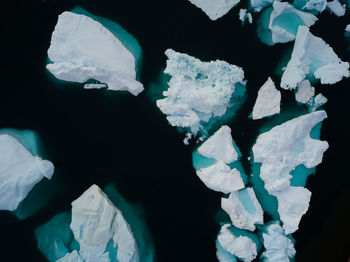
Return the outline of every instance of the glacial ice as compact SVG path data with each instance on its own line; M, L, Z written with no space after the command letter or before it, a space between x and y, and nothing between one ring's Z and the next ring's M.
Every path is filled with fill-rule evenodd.
M54 172L54 166L50 161L41 159L39 156L36 156L31 152L15 138L11 135L4 133L0 134L0 210L8 210L12 211L16 210L19 205L26 197L36 184L44 178L51 179Z
M322 12L326 9L327 3L327 1L325 0L294 0L293 5L294 6L300 10L310 12L316 15Z
M343 5L338 1L340 0L334 0L330 2L327 2L327 9L332 13L339 17L342 16L344 16L346 11L346 6L344 3Z
M231 9L241 1L239 0L189 0L191 3L201 9L210 19L214 21L218 19L227 14L230 10Z
M310 199L311 193L305 189L297 187L291 187L290 179L292 178L291 172L298 166L303 165L307 168L313 168L322 162L323 153L328 149L328 143L311 137L310 133L314 126L315 126L328 116L325 111L316 111L293 119L275 127L259 136L253 148L254 162L261 163L260 172L260 177L264 182L264 186L268 193L277 197L278 203L278 210L286 233L293 233L298 227L299 222L302 216L306 212ZM297 194L294 192L299 192L298 197L291 198Z
M227 114L232 114L236 107L240 106L244 98L245 86L244 73L241 68L223 61L218 60L209 62L202 62L195 58L188 55L179 53L169 49L164 53L168 56L167 65L164 72L171 76L168 86L168 90L163 92L165 98L157 100L156 104L163 113L167 115L168 122L173 126L183 128L187 131L195 135L199 132L206 134L206 127L217 120L218 118L222 118Z
M290 262L293 257L295 256L296 252L294 246L293 241L291 237L285 235L284 229L280 226L279 222L275 221L265 225L264 231L262 235L263 237L263 243L265 250L262 255L263 261L268 262Z
M126 90L135 95L139 94L143 89L143 85L136 80L136 67L137 63L133 54L128 50L117 36L107 29L100 23L85 15L66 11L60 15L51 39L51 43L48 51L48 55L50 62L46 68L57 78L61 80L84 83L91 79L96 80L103 84L106 84L110 90ZM87 84L85 88L101 88L103 85L91 85Z
M267 81L264 84L259 90L258 92L258 96L254 105L252 115L252 119L259 119L263 118L267 116L271 116L280 112L280 109L281 95L280 91L276 89L275 85L271 78L269 77Z
M317 17L309 13L301 11L295 8L287 2L283 2L275 1L272 6L266 9L262 14L258 21L258 27L257 32L258 36L262 42L268 45L273 45L277 43L286 43L294 40L296 36L297 32L299 26L304 26L310 27L318 20Z
M263 224L263 211L258 201L252 188L245 188L231 193L228 198L221 198L221 206L224 211L228 213L234 226L240 229L244 229L252 231L256 230L255 229L255 224Z
M333 84L339 81L344 77L350 77L349 68L349 63L341 61L330 46L320 38L313 35L309 32L309 28L305 26L300 26L296 38L291 58L282 76L281 83L281 87L285 89L294 89L302 81L307 77L313 77L320 80L322 84Z
M272 0L250 0L249 3L250 7L255 11L253 12L259 12L264 8L271 5L274 1Z
M240 9L239 12L239 19L241 20L242 24L243 25L244 25L246 20L249 20L247 21L251 24L253 21L253 19L251 13L247 12L247 9Z
M257 246L255 242L250 237L246 236L240 236L235 234L230 228L230 224L224 224L221 228L219 234L217 238L217 257L220 262L235 262L237 257L241 261L249 262L255 259L257 255Z

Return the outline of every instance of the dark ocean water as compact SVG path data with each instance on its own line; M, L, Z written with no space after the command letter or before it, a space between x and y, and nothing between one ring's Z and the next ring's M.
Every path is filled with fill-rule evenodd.
M229 14L215 22L210 21L202 12L186 0L114 1L101 0L89 1L34 1L11 1L9 6L2 2L2 41L6 45L2 50L3 64L0 91L0 128L30 129L38 132L45 146L46 157L55 164L55 174L58 191L45 207L28 219L21 221L8 212L0 212L0 261L46 261L37 248L33 230L56 214L70 208L70 203L94 183L102 187L113 181L121 195L129 202L143 206L145 214L145 220L153 237L157 261L216 261L214 241L219 228L214 218L219 208L221 194L209 190L198 179L192 166L192 152L196 145L184 146L181 135L167 123L145 91L136 97L124 92L112 92L104 90L83 90L82 85L55 81L45 70L46 61L50 38L59 14L78 5L93 13L110 19L120 24L138 40L143 50L143 65L141 80L146 89L156 80L166 61L164 51L169 48L192 55L204 61L219 59L243 67L247 81L248 100L229 125L232 129L232 135L244 156L248 156L263 121L253 121L247 118L252 109L258 88L271 76L278 86L280 77L273 73L284 54L293 44L278 45L270 47L264 45L257 39L254 25L242 27L237 14L239 7L234 8ZM330 147L324 156L323 163L317 167L316 175L309 178L308 187L312 192L311 207L300 223L300 229L295 234L297 254L296 262L324 261L341 262L347 261L350 251L349 171L349 119L350 79L332 86L316 86L316 90L322 92L329 100L325 107L329 117L322 127L321 138L329 142ZM337 18L324 12L310 31L330 44L343 61L349 61L348 43L344 38L344 26L350 22L349 15ZM283 91L282 106L293 103L293 93ZM243 166L248 167L248 163L243 162Z

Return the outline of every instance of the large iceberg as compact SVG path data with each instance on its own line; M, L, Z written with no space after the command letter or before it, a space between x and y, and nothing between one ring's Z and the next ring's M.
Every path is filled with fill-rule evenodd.
M349 63L341 61L330 46L320 38L313 35L309 32L309 28L304 26L300 26L296 38L291 58L282 76L281 83L281 87L285 89L293 89L297 87L297 85L307 77L313 79L311 78L320 79L321 84L333 84L339 81L344 77L350 77L349 68Z
M257 245L255 241L250 236L246 235L239 235L234 232L229 224L223 224L218 235L216 244L217 248L217 257L220 262L235 262L237 257L241 261L249 262L255 259L257 255Z
M115 261L124 262L135 262L139 261L139 250L132 231L120 210L114 206L105 193L97 186L94 185L87 190L76 200L72 204L71 220L68 212L60 214L47 223L36 230L36 236L38 240L38 247L50 261L58 261L62 262L73 261L96 262L111 262Z
M100 82L96 84L87 83L86 88L100 88L104 86L101 83L106 84L110 90L126 90L135 95L139 94L143 89L143 85L136 80L136 70L137 64L134 56L115 34L108 30L100 23L85 15L66 11L59 16L52 36L50 46L48 50L48 57L50 61L47 68L55 77L62 80L83 83L93 79Z
M189 0L191 3L201 9L210 19L214 21L228 13L230 10L232 8L240 2L240 0Z
M8 210L13 211L17 209L19 205L26 197L36 184L44 178L51 179L54 172L54 166L50 161L41 159L39 156L36 156L31 152L14 137L3 132L0 136L0 210Z
M255 230L255 224L263 224L263 211L258 201L252 188L244 188L244 189L237 191L231 193L228 198L221 198L221 205L222 209L228 213L231 219L233 225L238 228L253 231Z
M280 109L281 95L280 91L276 89L275 85L271 78L269 77L265 84L260 88L258 92L258 96L254 105L252 113L252 119L260 119L267 116L271 116L280 112Z
M273 45L277 43L284 43L292 41L295 39L297 32L299 26L305 26L310 27L318 20L317 17L309 13L301 11L295 8L287 2L283 2L275 1L272 7L267 8L262 14L258 21L258 25L257 32L258 36L262 42L268 45Z
M268 262L290 262L293 257L294 257L296 253L293 242L294 240L290 237L285 235L285 233L283 229L278 222L271 222L265 226L264 231L262 235L263 239L263 243L265 250L262 255L263 261Z
M167 119L172 126L183 128L193 134L202 133L206 133L205 129L209 124L213 124L218 118L222 118L228 113L232 114L235 108L241 105L244 95L245 89L244 72L240 67L228 64L227 62L218 60L209 62L202 62L194 57L176 52L173 50L169 49L164 53L168 56L167 65L164 72L171 76L168 86L168 90L163 92L165 98L157 100L157 105L162 112L167 115Z
M326 111L317 111L293 119L275 127L259 136L253 148L254 162L261 163L260 172L260 177L264 182L264 186L268 193L276 197L278 201L278 210L286 233L291 233L298 229L299 222L302 216L307 210L311 194L307 189L300 187L296 187L291 184L292 173L297 167L302 166L309 169L313 168L322 162L323 153L328 149L328 143L311 137L310 133L314 127L327 117Z

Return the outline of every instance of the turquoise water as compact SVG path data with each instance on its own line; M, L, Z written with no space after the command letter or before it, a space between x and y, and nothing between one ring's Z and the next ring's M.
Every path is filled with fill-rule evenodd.
M37 133L33 131L29 130L20 130L8 128L6 128L0 130L0 134L8 134L15 138L29 151L34 155L40 155L41 144L40 139Z
M208 158L200 154L199 153L197 149L193 151L192 157L193 165L196 170L200 170L199 169L208 167L216 163L216 160L212 158Z
M256 214L256 210L257 211L252 200L249 195L248 190L240 190L239 192L238 190L238 195L239 199L243 205L245 209L248 213L253 215Z

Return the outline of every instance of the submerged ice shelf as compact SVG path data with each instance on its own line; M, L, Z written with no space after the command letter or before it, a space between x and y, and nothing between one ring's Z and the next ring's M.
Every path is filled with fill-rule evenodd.
M170 81L168 82L169 90L162 92L165 98L157 100L157 105L162 112L167 115L168 122L173 126L182 128L194 135L198 133L206 134L206 127L229 113L233 114L235 110L241 105L244 99L245 88L244 73L240 67L228 64L227 62L218 60L209 62L202 62L194 57L176 52L168 48L165 53L168 58L166 67L164 73L170 75Z
M50 46L48 50L48 57L50 61L46 68L57 78L62 80L75 82L84 83L91 79L96 80L103 84L107 85L109 90L126 90L134 95L138 95L143 89L143 85L136 80L136 72L138 64L134 55L123 42L123 38L133 38L123 31L119 36L106 29L102 24L83 14L79 14L71 12L65 11L58 18L57 24L52 35ZM96 85L87 84L85 88L100 88L105 85ZM133 40L137 46L137 41Z

